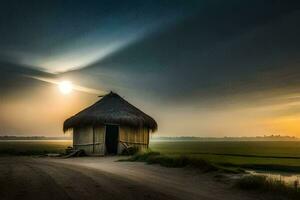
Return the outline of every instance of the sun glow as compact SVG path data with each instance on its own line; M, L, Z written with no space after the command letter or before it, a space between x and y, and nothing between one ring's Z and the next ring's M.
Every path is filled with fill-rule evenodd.
M62 94L67 94L71 93L73 89L73 85L72 82L68 81L61 81L58 85L59 89Z

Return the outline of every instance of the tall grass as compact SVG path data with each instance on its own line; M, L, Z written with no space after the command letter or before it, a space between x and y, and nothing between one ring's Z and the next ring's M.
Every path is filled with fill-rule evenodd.
M236 182L236 186L241 189L249 191L249 190L258 191L265 193L269 193L273 195L271 196L277 195L277 197L281 197L284 199L299 200L300 198L300 189L291 186L284 183L283 181L275 179L269 178L265 176L253 175L249 175L251 176L245 176L240 179Z
M237 168L233 169L234 168L228 168L220 166L214 164L201 159L182 155L172 156L164 155L159 153L159 152L148 151L146 152L141 152L137 154L136 154L128 159L122 160L120 161L134 161L145 162L148 164L158 164L165 167L177 168L186 167L192 167L198 169L199 169L204 172L219 171L230 173L236 173L245 172L242 170Z

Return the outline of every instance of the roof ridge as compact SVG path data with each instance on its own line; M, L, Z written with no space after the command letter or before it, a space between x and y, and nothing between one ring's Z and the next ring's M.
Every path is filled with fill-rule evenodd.
M132 126L145 126L154 131L157 129L157 124L155 120L151 117L138 108L133 105L116 93L112 92L107 94L102 98L90 106L81 111L64 121L64 131L77 126L88 125L102 124L109 123L115 123Z

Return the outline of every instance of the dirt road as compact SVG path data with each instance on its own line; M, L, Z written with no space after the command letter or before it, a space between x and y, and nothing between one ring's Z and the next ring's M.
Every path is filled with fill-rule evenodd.
M227 182L217 181L212 174L203 174L193 170L181 169L173 169L152 165L145 165L144 163L128 162L114 162L119 158L115 157L94 157L63 159L51 158L11 157L0 157L0 200L7 200L15 199L32 200L36 199L43 200L63 200L67 199L82 200L94 200L92 199L106 200L111 199L116 200L120 199L125 200L154 199L158 200L163 199L169 200L184 199L211 200L260 199L258 196L233 189Z

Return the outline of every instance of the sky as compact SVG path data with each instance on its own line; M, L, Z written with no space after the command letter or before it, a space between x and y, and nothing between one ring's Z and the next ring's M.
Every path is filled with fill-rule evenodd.
M1 1L0 12L0 135L30 135L63 136L62 125L64 120L97 101L100 96L112 90L154 118L158 124L157 136L196 136L205 137L283 135L300 136L300 3L292 0L254 0L248 1L230 0L226 1L220 0L173 0L85 1L54 0L50 1L21 1ZM62 81L68 81L73 83L73 91L68 94L60 92L58 85Z

